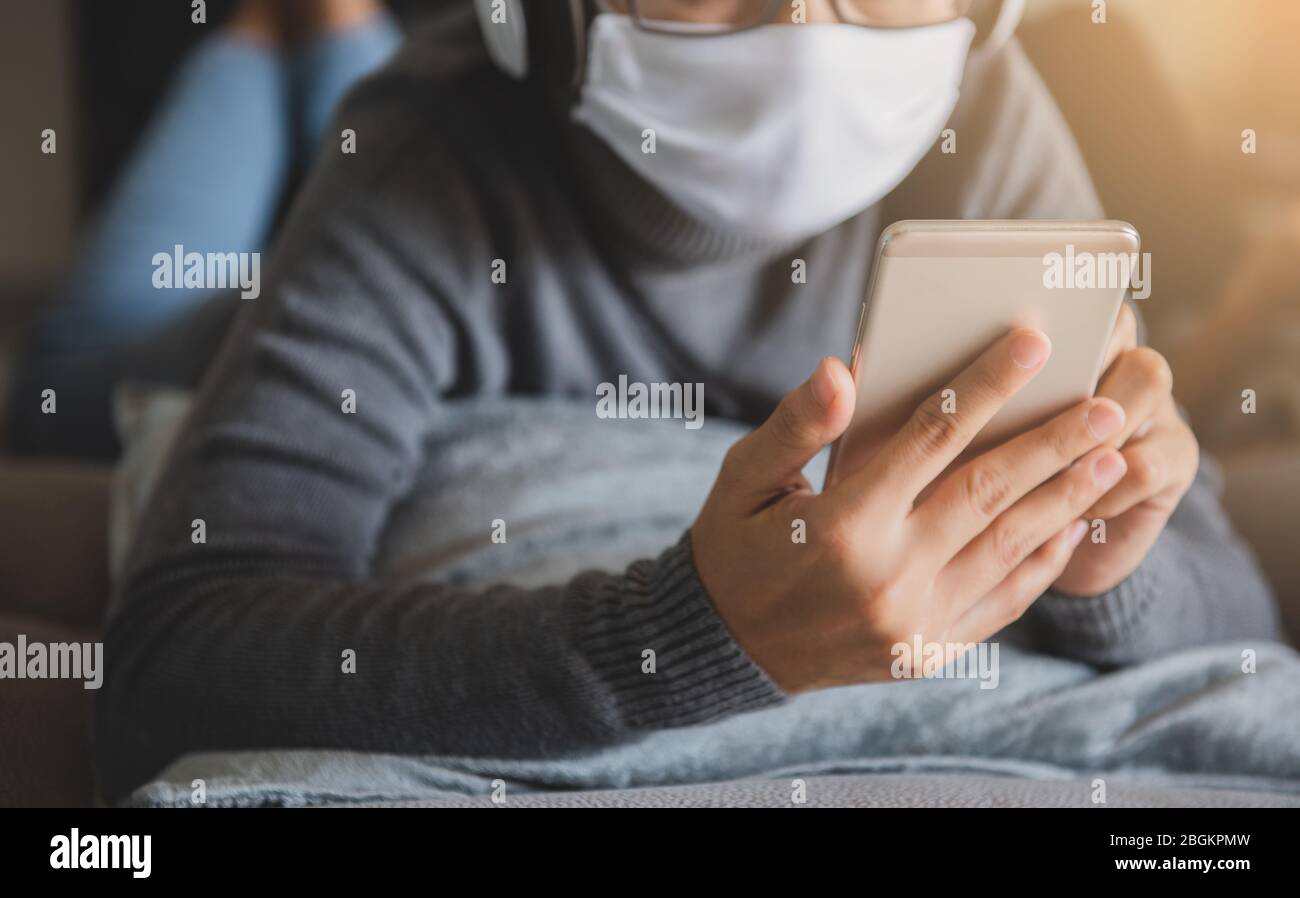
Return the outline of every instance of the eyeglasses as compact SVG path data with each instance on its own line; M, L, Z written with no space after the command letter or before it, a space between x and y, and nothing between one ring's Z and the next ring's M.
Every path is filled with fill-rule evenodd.
M687 36L714 36L735 33L777 21L786 12L792 20L806 4L782 0L595 0L600 11L629 15L639 28L649 31ZM832 0L834 11L842 22L874 28L912 28L944 23L966 16L974 0Z

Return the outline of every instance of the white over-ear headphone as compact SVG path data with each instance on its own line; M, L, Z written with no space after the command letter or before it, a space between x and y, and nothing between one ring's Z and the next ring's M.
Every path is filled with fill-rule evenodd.
M526 20L522 0L473 0L489 56L496 65L514 78L522 78L526 76L529 64Z

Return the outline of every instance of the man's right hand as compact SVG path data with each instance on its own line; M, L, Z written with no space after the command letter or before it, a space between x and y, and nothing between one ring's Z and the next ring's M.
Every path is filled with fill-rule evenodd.
M700 581L741 646L788 693L889 678L898 643L979 643L1015 620L1058 578L1088 527L1080 517L1126 473L1123 456L1103 443L1124 425L1124 409L1109 399L1089 399L1044 424L947 470L996 412L1041 370L1052 348L1045 334L1019 329L1000 339L947 387L956 390L959 412L943 412L940 392L921 403L906 425L859 469L818 495L800 472L817 452L840 436L852 418L855 392L850 373L838 359L823 359L811 379L787 395L765 423L733 445L690 535ZM806 542L793 540L801 519Z

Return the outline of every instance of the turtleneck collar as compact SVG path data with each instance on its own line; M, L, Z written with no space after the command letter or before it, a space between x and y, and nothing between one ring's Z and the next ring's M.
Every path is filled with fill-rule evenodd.
M615 229L636 252L658 263L675 267L749 256L777 256L802 244L804 240L773 242L732 233L702 221L679 207L631 169L593 133L571 119L568 111L552 107L564 134L564 147L572 162L572 171L584 204L603 227Z

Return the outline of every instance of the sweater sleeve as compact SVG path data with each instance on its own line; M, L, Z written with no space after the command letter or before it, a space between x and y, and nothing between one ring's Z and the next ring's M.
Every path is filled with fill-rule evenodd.
M648 729L690 724L777 702L782 692L736 643L697 580L687 540L619 572L590 572L538 590L386 582L373 574L373 559L388 517L423 469L423 438L456 390L497 390L507 384L509 359L467 320L473 304L448 298L473 287L454 273L474 251L476 212L451 186L413 203L407 197L430 187L424 173L454 160L428 160L387 159L371 167L422 173L334 185L314 183L287 226L263 295L247 304L205 382L153 498L112 606L105 637L106 679L96 707L96 759L105 796L115 801L185 752L270 748L341 748L390 752L540 757L608 744Z
M1204 455L1196 480L1145 559L1132 575L1112 590L1096 597L1073 597L1049 591L1030 608L1024 620L1038 648L1107 668L1138 663L1175 650L1211 643L1253 638L1281 640L1280 622L1273 596L1249 549L1235 533L1219 503L1221 477L1214 462Z

